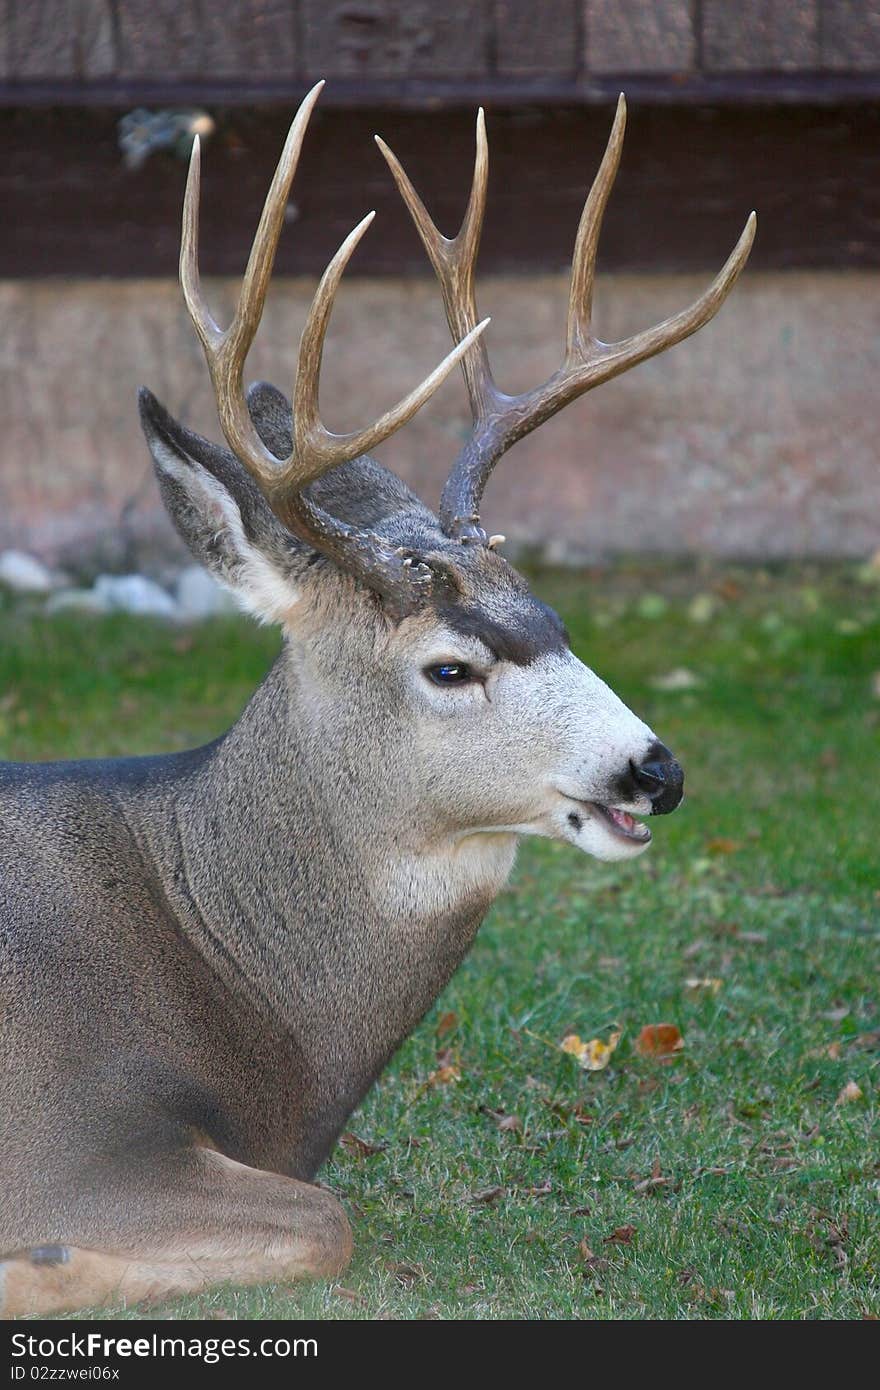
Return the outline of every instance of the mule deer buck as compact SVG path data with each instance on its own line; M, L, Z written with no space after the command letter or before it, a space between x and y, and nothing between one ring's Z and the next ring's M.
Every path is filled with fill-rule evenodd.
M521 835L551 836L607 861L643 853L652 835L639 817L672 812L682 799L683 772L663 743L570 651L563 624L498 552L480 523L481 494L501 454L571 400L692 334L714 316L744 266L754 234L753 216L718 278L692 306L650 330L607 346L591 334L591 305L599 227L621 154L625 116L623 98L576 236L564 362L542 386L508 397L494 382L474 298L474 269L486 196L487 144L480 114L472 189L462 227L452 241L440 235L391 151L379 143L438 277L455 348L422 384L374 424L348 435L330 434L318 414L318 382L325 333L341 275L370 218L348 236L320 280L302 336L292 403L266 383L243 392L243 365L259 324L291 182L319 84L297 112L264 207L231 326L221 330L204 305L197 264L200 149L194 145L185 199L180 274L187 307L205 352L228 450L178 425L147 390L140 411L166 506L192 553L258 617L283 626L284 650L236 725L210 746L169 756L0 767L0 1305L7 1317L164 1296L214 1285L332 1275L345 1267L353 1244L343 1206L313 1180L352 1110L455 972L511 868ZM454 463L436 518L400 480L367 456L429 398L457 362L464 368L474 432Z

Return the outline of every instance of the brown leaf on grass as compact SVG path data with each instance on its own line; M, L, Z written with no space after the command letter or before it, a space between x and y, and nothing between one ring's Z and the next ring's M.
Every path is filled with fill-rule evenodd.
M582 1102L578 1102L573 1105L557 1099L544 1098L543 1103L557 1119L564 1121L573 1119L580 1125L585 1127L595 1122L595 1116L585 1106ZM560 1136L566 1132L563 1130L558 1132Z
M536 1198L540 1198L552 1194L553 1188L551 1180L547 1178L540 1184L526 1189L526 1195Z
M366 1158L384 1152L388 1146L384 1143L375 1144L362 1138L351 1132L344 1132L340 1138L339 1143L345 1151L359 1158Z
M684 1040L676 1025L665 1023L644 1026L636 1038L634 1046L639 1055L660 1060L672 1058L684 1048Z
M832 1060L840 1060L842 1052L842 1045L839 1040L835 1040L828 1045L826 1049L826 1055Z
M850 1047L857 1050L871 1050L880 1049L880 1028L878 1028L859 1035L851 1040Z
M743 848L743 842L727 837L720 836L710 838L706 843L706 849L709 854L718 855L729 855L737 852Z
M470 1194L470 1201L475 1204L484 1204L489 1205L494 1203L504 1196L506 1189L502 1186L493 1186L474 1192Z
M519 1117L514 1114L508 1114L502 1109L495 1110L482 1104L478 1110L492 1119L500 1132L511 1133L520 1132L522 1128L522 1123Z
M439 1049L436 1055L436 1063L438 1068L442 1068L457 1065L457 1057L455 1051L450 1047Z
M837 1097L836 1104L840 1105L859 1101L863 1099L863 1092L860 1086L854 1080L849 1080L840 1091Z
M437 1038L441 1039L458 1028L459 1020L455 1012L450 1011L442 1014L437 1024L436 1031Z
M335 1296L366 1307L366 1298L354 1290L343 1286L337 1286L331 1290Z
M647 1193L672 1183L672 1178L663 1175L659 1157L654 1160L651 1175L635 1182L634 1191L641 1193Z
M457 1082L461 1079L461 1071L458 1066L450 1063L439 1067L428 1076L423 1084L423 1089L425 1089Z
M609 1268L609 1260L603 1256L595 1254L590 1247L586 1238L578 1243L578 1257L583 1266L583 1272L584 1278L590 1278L605 1271Z
M627 1246L631 1244L636 1233L637 1228L631 1224L625 1224L615 1228L608 1236L603 1238L603 1244L618 1244Z
M399 1284L405 1287L410 1287L419 1282L426 1282L427 1277L425 1269L421 1265L403 1262L386 1262L386 1268Z

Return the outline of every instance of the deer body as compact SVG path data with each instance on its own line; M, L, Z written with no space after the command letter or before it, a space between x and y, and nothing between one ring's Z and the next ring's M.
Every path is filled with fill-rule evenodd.
M401 1041L412 1031L466 953L512 858L513 839L425 856L422 880L393 893L407 872L408 856L390 851L374 802L347 777L347 811L365 816L379 852L365 865L363 832L339 828L327 796L292 736L267 741L254 767L252 725L283 679L279 663L236 729L212 747L171 757L0 770L0 805L6 841L2 866L4 916L25 902L2 962L4 1068L33 1086L33 1024L39 1019L40 1083L54 1094L49 1134L44 1094L22 1094L4 1116L16 1129L4 1136L3 1159L25 1151L36 1170L14 1185L19 1196L33 1190L27 1209L5 1188L3 1235L13 1246L77 1239L60 1208L49 1230L46 1216L79 1163L128 1148L150 1114L149 1148L163 1135L171 1143L206 1142L241 1163L304 1179L313 1178L347 1119ZM258 812L264 844L255 851L241 829ZM85 968L88 990L70 990L73 963ZM75 1090L69 1088L70 1057L81 1058ZM253 779L272 809L258 808ZM79 841L84 821L91 827L86 852Z
M282 624L283 651L235 727L209 747L164 757L0 767L0 1312L10 1317L190 1291L229 1279L242 1283L334 1273L349 1259L352 1238L340 1202L312 1181L353 1109L461 963L512 865L521 834L551 835L603 859L626 859L646 849L651 833L633 816L672 811L682 798L682 770L655 736L570 650L563 625L494 549L479 526L478 501L495 459L572 396L686 335L712 315L746 259L748 238L701 302L661 328L606 349L587 333L595 242L622 135L621 113L578 234L566 363L543 389L511 399L497 391L481 348L471 281L485 176L484 136L465 226L454 243L440 239L392 156L387 155L436 268L458 347L426 383L368 431L333 437L317 419L317 372L332 295L362 225L330 263L304 333L293 407L271 386L241 390L243 360L257 326L290 180L316 89L297 116L257 234L235 323L222 333L203 306L195 263L197 152L185 205L182 284L213 375L228 451L184 429L146 392L140 410L166 506L191 551L259 617ZM476 434L451 475L438 518L364 452L406 420L459 359L471 392Z

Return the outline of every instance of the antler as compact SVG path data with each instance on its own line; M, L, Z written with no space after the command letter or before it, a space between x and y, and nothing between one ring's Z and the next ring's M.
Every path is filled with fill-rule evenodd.
M575 242L570 285L565 356L559 369L542 385L514 396L505 395L494 382L484 341L479 341L462 361L474 422L474 434L457 458L443 492L440 508L440 522L447 535L465 542L487 543L479 515L482 494L496 463L512 445L580 395L693 334L715 315L744 267L755 235L756 217L752 212L736 247L711 285L692 305L658 325L619 342L605 345L591 334L591 313L597 248L603 215L620 161L626 118L625 98L621 94L605 154L583 210ZM375 137L415 224L441 286L448 323L456 342L472 329L477 320L474 273L485 206L489 157L482 109L477 118L475 167L469 203L458 236L449 240L438 231L396 157L379 137Z
M188 311L204 350L216 398L221 427L231 449L257 481L275 512L296 534L406 610L430 592L431 572L407 553L395 550L379 537L347 525L328 515L302 495L302 488L326 472L375 448L415 415L482 333L490 320L470 325L462 340L421 384L375 423L359 431L338 435L327 430L320 418L318 404L321 361L325 337L337 289L347 263L374 216L372 212L351 231L327 267L315 293L300 343L293 400L293 442L290 456L279 460L266 446L254 426L243 391L243 367L260 323L290 188L296 170L308 121L324 83L320 81L304 99L292 124L264 205L242 283L239 301L231 325L222 331L208 310L201 292L198 264L200 153L198 137L194 140L184 202L179 277Z

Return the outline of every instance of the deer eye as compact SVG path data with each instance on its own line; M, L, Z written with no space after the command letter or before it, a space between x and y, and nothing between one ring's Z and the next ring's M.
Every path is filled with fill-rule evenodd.
M432 682L440 686L451 686L464 684L475 678L471 667L464 662L447 662L428 666L424 672Z

